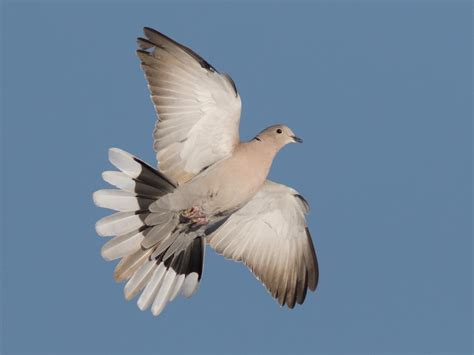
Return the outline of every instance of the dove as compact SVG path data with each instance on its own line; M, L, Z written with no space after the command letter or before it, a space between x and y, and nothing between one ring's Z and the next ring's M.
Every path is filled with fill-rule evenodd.
M302 142L289 127L279 124L266 128L249 141L243 143L239 137L241 101L236 85L230 76L217 70L194 51L153 29L145 27L143 37L137 39L137 51L157 115L153 137L158 166L154 168L128 152L115 147L109 150L109 160L119 171L107 171L102 174L103 180L116 188L96 191L92 197L96 205L116 212L101 219L95 224L98 236L111 237L102 247L101 254L106 261L120 259L114 271L115 281L125 282L124 294L127 301L137 296L137 305L142 310L150 308L153 315L159 315L170 302L180 294L188 298L195 293L201 280L206 244L224 257L245 264L280 305L292 309L297 304L303 304L308 290L315 291L320 276L315 250L305 217L309 210L308 202L293 188L271 181L267 178L275 156L286 144Z

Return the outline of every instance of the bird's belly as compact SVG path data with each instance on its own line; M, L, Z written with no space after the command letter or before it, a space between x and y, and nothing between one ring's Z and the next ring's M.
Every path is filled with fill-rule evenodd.
M219 184L216 186L209 186L209 192L207 196L197 203L202 209L205 214L212 215L221 212L232 210L239 207L248 201L258 190L254 184L251 188L248 184L243 184L236 181L230 183Z
M193 208L197 208L208 216L238 208L250 200L263 184L266 178L268 172L268 168L260 169L251 168L256 165L238 157L235 159L224 161L199 175L185 184L178 187L175 192L161 198L159 204L178 211Z
M199 207L207 215L213 215L217 213L232 210L239 207L251 199L260 188L265 181L266 175L256 173L250 169L240 167L240 169L232 169L230 166L229 169L225 169L226 174L210 174L201 180L196 182L202 186L205 186L204 193L197 193L191 202L192 207ZM192 185L189 190L193 190Z

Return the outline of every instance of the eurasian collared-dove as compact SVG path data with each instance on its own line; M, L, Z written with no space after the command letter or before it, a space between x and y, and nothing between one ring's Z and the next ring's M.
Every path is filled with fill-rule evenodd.
M109 149L109 159L120 171L103 172L104 180L119 189L96 191L93 196L95 205L119 212L98 220L96 227L99 236L115 236L102 247L102 256L108 260L121 259L115 270L115 280L120 281L128 280L125 286L125 297L129 300L141 292L137 304L142 311L150 306L153 314L157 315L180 293L187 297L194 293L200 281L206 243L227 258L243 262L266 287L273 297L281 304L293 308L296 303L302 304L308 288L314 292L318 281L318 265L311 237L305 222L305 216L309 208L305 199L292 188L266 179L275 154L285 145L292 142L301 142L288 127L281 125L270 126L248 142L241 142L238 134L241 109L241 100L231 76L219 72L195 52L153 29L144 28L145 38L139 38L137 51L159 119L153 132L154 145L160 169L155 169L125 151L115 148Z

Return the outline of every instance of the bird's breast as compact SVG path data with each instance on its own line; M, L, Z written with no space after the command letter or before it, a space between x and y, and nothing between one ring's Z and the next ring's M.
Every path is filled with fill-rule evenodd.
M214 173L210 172L206 182L207 190L206 196L202 204L204 210L206 210L210 213L220 212L233 209L247 202L260 188L263 184L267 176L269 167L264 162L255 160L252 156L247 155L245 156L238 156L223 163Z
M215 164L185 184L179 187L172 196L168 196L171 200L176 201L175 206L179 206L182 209L197 207L209 216L225 211L232 210L239 207L244 204L254 196L261 187L266 179L272 160L264 156L256 154L251 154L247 151L242 150L238 150L234 155L227 159Z

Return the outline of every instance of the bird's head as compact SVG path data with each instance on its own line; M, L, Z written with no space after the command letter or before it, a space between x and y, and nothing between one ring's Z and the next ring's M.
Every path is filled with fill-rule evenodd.
M302 139L297 137L290 128L284 125L278 124L269 127L265 129L256 136L255 139L261 142L266 144L270 144L278 150L287 144L292 143L302 143L303 141Z

